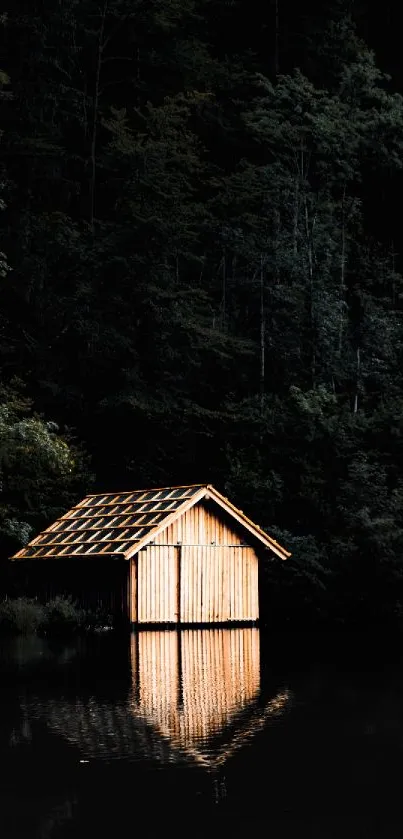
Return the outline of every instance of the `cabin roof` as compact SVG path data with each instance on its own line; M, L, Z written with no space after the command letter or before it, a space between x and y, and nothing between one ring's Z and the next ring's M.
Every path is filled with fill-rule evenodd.
M282 559L286 559L290 554L211 485L197 484L189 486L168 487L119 493L93 494L89 495L14 555L11 559L40 559L77 556L92 557L111 557L128 559L149 543L158 534L193 506L204 499L213 501L257 540Z

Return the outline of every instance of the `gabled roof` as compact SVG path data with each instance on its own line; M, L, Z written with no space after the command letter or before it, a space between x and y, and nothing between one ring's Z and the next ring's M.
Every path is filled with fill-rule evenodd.
M257 540L283 560L291 555L210 485L196 485L144 490L130 492L89 495L53 524L14 555L11 559L27 559L84 556L110 556L128 559L144 547L185 512L203 499L213 501Z

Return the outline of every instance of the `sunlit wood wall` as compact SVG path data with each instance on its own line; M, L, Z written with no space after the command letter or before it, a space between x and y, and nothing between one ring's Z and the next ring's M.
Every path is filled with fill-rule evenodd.
M156 544L168 544L175 545L179 542L184 545L209 545L213 543L217 545L240 545L246 540L234 527L232 521L223 514L216 514L217 507L210 505L206 502L200 502L188 510L173 523L160 533L155 540Z
M130 563L130 583L129 604L131 623L216 623L245 621L254 622L258 620L259 614L258 579L258 557L253 547L242 545L240 535L204 505L197 505L155 538L155 543L142 550Z
M179 621L178 610L178 548L171 546L150 546L139 553L137 561L137 595L138 622L157 622L162 623Z

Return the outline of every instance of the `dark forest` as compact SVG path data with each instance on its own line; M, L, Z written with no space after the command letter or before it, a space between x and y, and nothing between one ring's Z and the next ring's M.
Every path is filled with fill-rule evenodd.
M403 78L399 24L391 0L376 9L352 0L293 4L285 0L44 0L16 0L10 13L0 15L0 480L0 539L2 560L88 492L205 482L212 483L292 552L292 560L267 567L272 611L291 623L400 627L403 616L403 273L400 203L403 184Z

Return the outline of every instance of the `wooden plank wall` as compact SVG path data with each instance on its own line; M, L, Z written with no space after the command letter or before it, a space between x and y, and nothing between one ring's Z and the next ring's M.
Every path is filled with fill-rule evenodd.
M132 562L131 571L131 621L142 623L217 623L237 621L257 621L259 617L258 576L258 559L253 548L246 547L204 546L185 546L178 548L171 546L150 546L138 554L137 567Z
M214 623L244 621L257 621L259 617L258 576L258 558L254 548L241 545L241 536L233 527L231 521L215 514L208 504L200 504L187 511L180 519L156 537L155 543L140 552L137 561L137 606L132 597L131 622L148 623ZM132 592L135 586L134 573L132 569Z
M206 502L201 502L187 511L176 521L156 537L155 544L166 545L164 544L175 545L179 543L183 545L211 545L212 543L224 545L241 545L245 540L234 528L231 521L224 514L217 516L214 508Z
M138 623L165 623L178 621L177 600L177 548L173 546L150 546L138 553L137 580L137 591Z
M183 546L181 560L181 605L180 618L182 623L209 623L233 621L257 621L259 616L258 587L258 560L254 550L248 547L206 546Z

